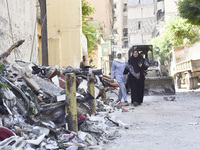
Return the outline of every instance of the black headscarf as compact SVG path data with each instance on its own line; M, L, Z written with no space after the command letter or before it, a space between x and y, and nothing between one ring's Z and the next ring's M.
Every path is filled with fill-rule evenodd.
M141 70L141 69L138 64L141 63L142 63L142 57L138 52L138 57L136 58L132 55L129 59L128 61L129 65L133 66L135 73L139 73ZM137 52L139 51L135 50L132 52L137 51Z

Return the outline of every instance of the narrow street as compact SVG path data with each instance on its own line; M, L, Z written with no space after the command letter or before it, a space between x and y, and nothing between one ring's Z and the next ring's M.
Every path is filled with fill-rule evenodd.
M0 150L200 150L200 39L200 0L58 0L0 0L0 122ZM131 103L131 95L125 93L132 90L133 105ZM142 104L143 93L152 96L145 96ZM161 93L166 95L154 96Z
M120 136L105 146L106 150L162 150L189 150L187 149L195 150L199 149L199 142L200 136L199 132L200 128L200 90L198 89L193 91L179 90L176 94L174 101L169 101L165 100L163 96L146 96L142 105L134 108L132 113L130 108L133 108L133 106L126 106L128 112L118 112L115 114L119 120L130 125L130 129L119 128ZM129 99L130 101L130 94Z

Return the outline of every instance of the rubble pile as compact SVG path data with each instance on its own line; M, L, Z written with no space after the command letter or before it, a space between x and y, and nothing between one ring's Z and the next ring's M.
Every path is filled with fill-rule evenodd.
M91 99L94 100L94 97L87 91L87 79L77 78L76 94L77 98L77 103L78 133L68 130L67 114L66 107L68 105L68 101L66 95L64 75L56 68L52 69L47 67L36 65L28 62L16 61L15 64L4 63L0 64L0 149L11 149L15 150L20 149L26 149L30 150L35 149L41 150L50 149L68 149L72 150L79 149L86 149L99 150L104 149L104 144L114 139L119 135L116 129L123 127L128 128L128 125L121 122L116 119L112 112L120 110L112 99L102 99L100 96L96 101L96 113L92 115L91 109L88 103ZM99 94L99 90L95 87L95 99Z

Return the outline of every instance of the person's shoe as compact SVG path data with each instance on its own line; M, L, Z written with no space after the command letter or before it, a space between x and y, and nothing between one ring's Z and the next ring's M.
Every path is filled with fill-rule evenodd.
M138 105L138 102L133 102L133 105L136 106Z
M127 101L123 102L125 103L125 106L129 106L128 102Z

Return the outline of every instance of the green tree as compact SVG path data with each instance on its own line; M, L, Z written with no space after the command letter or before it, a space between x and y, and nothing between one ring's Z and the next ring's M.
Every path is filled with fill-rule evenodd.
M199 31L198 27L189 23L184 19L178 18L179 19L168 21L164 28L164 33L161 35L152 39L150 43L154 46L154 51L155 57L159 58L162 63L164 60L168 60L169 54L170 49L171 51L172 46L179 46L185 44L193 44L198 41L200 40ZM187 39L187 43L184 43L184 39Z
M178 9L180 16L181 17L187 19L187 21L193 24L194 25L200 25L200 1L198 0L179 0L178 5Z
M87 40L87 47L89 52L93 50L97 44L97 40L96 35L97 30L94 24L87 22L87 18L92 14L95 12L95 8L91 6L91 5L88 1L84 0L82 0L82 31L85 36L86 36Z
M177 18L179 19L169 21L166 25L165 28L165 33L168 38L170 42L173 46L178 46L183 45L183 43L184 39L188 39L190 41L186 44L192 44L199 40L199 30L197 26L193 25L190 23L188 23L186 19L185 19Z

